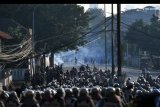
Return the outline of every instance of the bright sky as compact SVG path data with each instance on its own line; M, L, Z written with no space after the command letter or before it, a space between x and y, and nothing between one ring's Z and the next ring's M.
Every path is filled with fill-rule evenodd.
M160 4L121 4L121 11L125 11L127 8L127 10L130 9L140 8L141 9L147 6L152 6L158 8L156 9L160 9ZM111 4L106 4L106 11L107 12L111 13ZM84 6L85 10L86 11L90 6L90 4L77 4L83 6ZM104 4L98 4L98 8L104 9ZM114 5L114 12L115 14L117 10L116 5L115 3ZM107 16L111 15L109 14L107 14L106 12L106 17ZM93 6L95 5L93 4L92 4Z

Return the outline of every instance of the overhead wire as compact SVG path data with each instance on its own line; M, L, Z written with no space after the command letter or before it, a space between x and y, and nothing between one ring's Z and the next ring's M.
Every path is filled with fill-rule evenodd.
M6 51L8 50L4 50L7 52L1 52L0 54L0 58L2 61L0 63L4 63L5 62L6 63L15 62L23 59L31 53L32 49L31 43L31 39L29 38L28 40L22 43L21 42L21 47L19 47L19 46L13 49Z
M98 37L90 41L89 41L80 47L78 47L78 49L88 45L91 43L92 43L102 38L102 36L100 37ZM101 32L105 30L106 29L102 29L100 33L99 31L94 34L92 34L97 36L98 35L101 33L103 33ZM107 28L111 23L108 23L110 24L106 25ZM111 31L110 29L109 31ZM97 33L97 35L95 34ZM88 37L87 39L89 39ZM72 54L74 54L73 52ZM63 56L62 55L62 57L63 57Z
M94 26L94 28L93 28L89 31L87 33L83 34L79 37L73 40L68 43L63 45L64 46L59 46L62 48L70 45L67 44L71 44L72 46L72 42L73 43L85 37L85 36L89 36L90 32L91 34L92 32L93 31L104 24L105 22L105 20L103 23L103 20L101 21L102 23L99 23ZM44 53L40 53L43 54L50 53L48 52L42 52ZM61 48L57 47L55 48L59 50ZM107 20L106 23L107 22L112 18L110 18L108 19ZM37 56L41 55L39 54L35 55ZM44 41L46 40L42 40L40 41ZM50 40L52 38L51 36ZM101 31L100 30L100 32L101 32ZM62 36L63 36L63 35L62 34ZM54 37L53 36L53 38L54 38ZM34 57L35 57L35 56L34 55Z
M27 57L32 51L31 38L29 39L25 42L19 43L21 44L7 45L3 47L4 50L2 51L6 51L4 53L0 53L0 59L4 60L6 63L18 61L23 59ZM104 24L103 19L101 22L96 25L91 27L90 30L91 31L89 31L81 36L77 39L76 40L78 40L83 37L86 36L88 36L89 32L90 33L99 27ZM35 42L40 42L48 40L52 38L51 36L51 38L48 38L41 40ZM67 34L62 34L62 36L66 35ZM60 37L58 34L56 37ZM6 49L8 48L12 48L13 49ZM75 40L73 41L74 43L75 41ZM14 46L16 48L13 48ZM0 62L1 63L4 61ZM55 38L54 36L53 38Z
M64 45L59 48L60 49L64 48L64 47L72 45L75 41L76 42L84 36L80 36L82 37L77 38L74 40L73 40L70 42ZM109 22L109 24L110 24L110 23ZM109 26L109 25L108 24L108 26Z
M49 37L45 39L35 41L35 43L42 42L47 41L45 40L56 39L57 38L66 36L67 34L71 34L76 32L76 30L74 31L69 32L55 36L51 37ZM85 34L81 34L84 36L90 33L94 30L98 28L99 27L104 24L104 20L101 21L101 22L89 28L90 30L91 31L87 31ZM110 20L109 18L108 20Z
M151 36L153 35L147 34L147 33L137 29L138 28L133 27L132 28L140 33L143 33L145 37L146 36L150 38L159 39L160 39L159 37ZM131 27L131 25L127 24L123 21L121 21L122 24L128 27ZM108 12L106 12L110 14L112 13ZM116 19L116 17L113 18ZM116 23L115 22L115 24L116 24Z

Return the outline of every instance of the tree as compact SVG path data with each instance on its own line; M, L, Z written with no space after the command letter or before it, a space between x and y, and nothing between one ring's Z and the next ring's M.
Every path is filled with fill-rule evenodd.
M160 51L159 46L160 48L160 42L159 44L160 40L159 34L160 32L160 28L159 30L160 26L160 20L158 18L158 16L157 18L154 14L153 17L151 19L151 24L149 26L149 32L148 32L152 37L153 39L149 42L151 47L151 52L152 50L151 54L159 56L160 55Z
M149 24L146 24L142 19L135 22L129 27L127 32L126 33L126 41L127 39L129 43L136 44L139 48L140 46L141 50L146 51L148 52L153 63L154 67L158 68L156 64L153 59L153 56L160 56L160 48L159 50L160 44L160 39L159 35L160 31L160 22L158 18L154 14L153 17L151 19Z
M22 27L18 26L15 27L9 26L7 30L7 32L14 38L9 40L3 41L4 43L2 44L7 45L12 45L19 44L26 41L27 39L28 37L29 39L29 36L26 31L24 33L24 29ZM12 46L11 48L7 47L7 48L4 49L7 50L14 48ZM16 51L19 49L15 50Z
M81 37L87 30L88 23L89 19L87 11L85 14L84 9L84 8L78 5L74 4L5 4L1 5L0 4L0 8L1 16L9 18L13 18L15 20L28 28L32 28L32 14L34 10L35 16L35 49L36 53L40 54L45 52L52 52L65 51L75 49L79 46L84 44L85 40Z
M138 44L136 45L142 49L142 50L150 52L150 53L156 55L154 54L159 54L159 53L158 49L159 51L160 42L159 44L160 39L158 35L160 32L159 28L160 24L160 23L157 19L156 21L154 16L151 20L151 24L148 24L144 23L142 19L136 21L129 27L127 32L126 33L126 41L127 39L129 43Z

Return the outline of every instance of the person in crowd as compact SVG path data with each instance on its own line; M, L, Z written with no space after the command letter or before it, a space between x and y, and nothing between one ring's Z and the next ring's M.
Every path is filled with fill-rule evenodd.
M74 107L76 100L77 100L73 95L72 89L69 89L69 88L65 90L66 95L65 96L66 107Z
M4 105L3 101L0 100L0 107L5 107L5 103Z
M79 95L79 88L78 87L74 87L72 88L73 96L77 99Z
M5 105L7 106L5 107L19 107L20 105L20 101L18 97L16 92L15 91L11 91L9 95L9 98L7 100Z
M10 90L2 91L0 95L0 106L11 107L160 107L160 96L159 92L160 86L160 80L158 75L155 79L150 73L146 73L146 78L140 74L136 81L132 81L130 76L121 86L117 74L112 77L109 70L100 69L95 67L94 71L90 66L87 71L86 65L81 65L81 69L77 70L77 67L73 67L72 69L67 71L63 70L62 66L53 67L48 69L52 70L50 72L46 72L48 76L48 82L44 84L39 84L43 76L40 72L34 79L34 83L29 86L26 85L23 89L15 92ZM50 77L54 77L51 80ZM18 97L16 93L16 92L18 92Z
M59 88L58 87L57 92L53 98L52 99L52 106L55 107L66 107L66 104L64 99L65 95L65 92L63 88Z
M91 93L91 98L92 98L95 105L97 105L97 104L102 98L101 94L100 93L100 89L97 88L97 87L93 87L95 88L92 88Z
M27 91L22 103L21 107L40 107L39 103L38 102L35 98L34 91L30 90Z
M75 101L75 106L73 107L95 107L95 105L93 101L89 95L89 93L87 89L86 88L82 88L80 91L80 94L76 102Z
M42 105L42 94L38 91L37 90L35 97L39 104L40 105Z
M123 106L123 107L127 107L127 102L124 96L124 93L123 93L121 88L117 87L115 89L116 96L117 95L121 98Z
M45 90L42 100L41 107L52 107L52 102L51 104L52 100L52 96L53 97L50 90Z
M124 95L127 102L130 102L131 101L133 97L133 93L134 83L132 82L130 82L124 90Z
M2 91L0 95L0 101L2 101L5 106L7 100L9 97L9 93L6 91Z
M96 107L124 107L122 103L122 98L121 100L120 96L116 95L116 91L114 87L109 87L106 89L105 96L99 103L98 103Z

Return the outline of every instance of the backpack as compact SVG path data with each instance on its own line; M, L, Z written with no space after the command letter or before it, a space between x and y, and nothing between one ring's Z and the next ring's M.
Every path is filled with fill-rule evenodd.
M52 107L50 102L48 101L46 101L42 103L41 107Z
M118 107L118 104L107 100L108 99L103 99L102 102L102 107Z
M19 106L15 103L17 102L11 101L9 100L6 105L8 105L5 107L17 107Z
M98 101L98 100L93 99L94 104L96 105Z
M69 107L74 107L75 99L71 98L67 98L65 102L66 102L66 106Z
M54 99L51 103L52 107L60 107L60 104L57 99Z
M82 102L77 102L77 107L90 107L90 103L85 101L80 101Z

